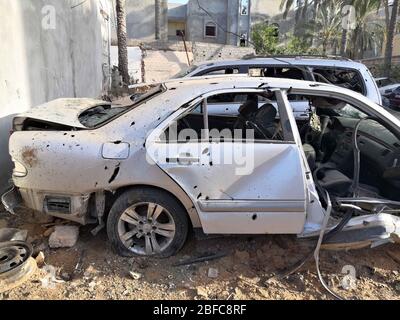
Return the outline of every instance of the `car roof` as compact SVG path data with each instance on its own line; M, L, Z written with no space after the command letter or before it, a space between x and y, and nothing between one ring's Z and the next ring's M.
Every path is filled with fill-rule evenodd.
M213 67L241 66L254 65L285 65L308 66L314 66L337 67L343 67L353 69L357 69L361 67L365 67L364 64L343 58L343 59L335 58L337 59L330 58L326 58L306 57L300 56L302 57L263 57L247 59L228 60L212 61L205 62L198 64L198 69L205 69Z
M195 89L206 92L207 91L214 91L214 89L230 89L234 88L238 89L243 88L251 88L253 89L259 87L264 84L265 87L278 88L307 88L319 86L324 86L328 88L332 88L334 90L346 90L353 94L355 92L329 84L300 80L296 80L284 78L251 77L246 74L240 74L238 75L219 75L195 77L190 78L172 79L163 82L163 84L168 90L179 91L183 89ZM209 89L211 90L204 90Z

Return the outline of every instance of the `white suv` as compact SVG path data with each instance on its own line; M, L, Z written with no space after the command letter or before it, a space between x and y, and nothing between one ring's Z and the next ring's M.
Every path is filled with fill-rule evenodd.
M340 57L333 57L325 58L309 56L286 56L268 57L264 58L251 56L251 58L246 58L239 60L227 60L208 62L193 66L175 76L174 78L183 78L218 75L246 74L257 77L284 78L328 83L360 93L379 105L382 105L382 98L377 85L370 71L364 64ZM300 119L306 117L309 113L309 105L303 101L298 100L298 97L291 95L289 98L294 110L295 118Z

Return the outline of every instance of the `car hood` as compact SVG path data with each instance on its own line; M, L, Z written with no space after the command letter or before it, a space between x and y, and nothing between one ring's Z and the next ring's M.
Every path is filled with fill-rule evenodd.
M79 115L86 110L98 106L112 105L110 103L105 101L86 98L71 98L67 99L63 98L61 99L57 99L33 108L28 111L18 115L16 118L29 118L48 122L55 123L77 128L87 129L79 120Z

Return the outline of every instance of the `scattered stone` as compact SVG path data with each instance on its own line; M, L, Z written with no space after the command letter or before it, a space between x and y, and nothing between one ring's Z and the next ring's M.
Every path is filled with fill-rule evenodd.
M79 235L79 227L77 226L56 226L54 231L50 236L49 240L49 244L50 248L68 248L73 247L76 243L78 239Z
M139 272L130 271L129 273L131 277L135 280L140 280L142 278L142 274L138 273Z
M213 268L209 268L208 273L208 277L211 278L218 278L219 273L218 269Z
M60 277L61 277L62 280L66 281L70 281L71 279L71 275L69 273L65 272L63 272Z
M38 267L41 268L45 265L45 256L43 252L41 250L35 259Z
M205 298L208 298L208 294L206 288L202 287L198 287L196 293L197 291L197 295Z

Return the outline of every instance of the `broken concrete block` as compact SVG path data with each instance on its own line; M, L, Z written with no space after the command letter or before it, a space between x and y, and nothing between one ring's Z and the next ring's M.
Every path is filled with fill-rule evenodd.
M208 277L211 278L217 278L219 274L219 273L218 269L213 268L209 268L208 273Z
M40 268L44 266L45 264L45 256L43 252L39 252L39 253L35 259L38 267Z
M49 242L49 247L52 248L66 248L73 247L76 243L78 239L79 233L79 227L77 226L56 226L54 232L50 235Z

